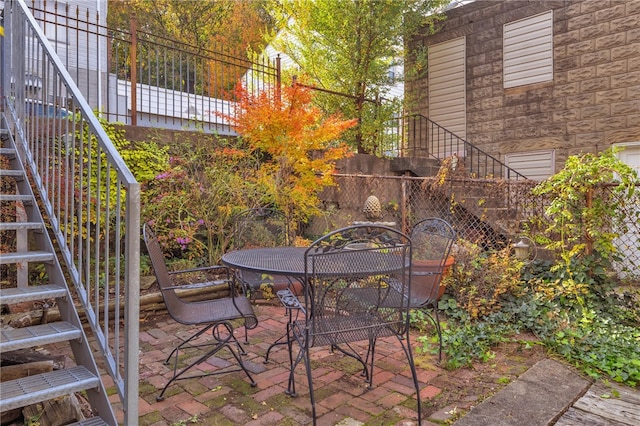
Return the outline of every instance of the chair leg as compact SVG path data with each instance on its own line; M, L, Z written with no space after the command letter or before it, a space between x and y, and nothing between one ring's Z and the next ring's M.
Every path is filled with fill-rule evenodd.
M270 352L275 346L288 344L289 342L288 331L287 334L285 334L280 337L269 346L266 352L265 358L263 362L265 364L269 363L269 358Z
M281 336L269 346L266 352L264 363L267 364L269 361L269 356L271 351L275 346L289 344L292 337L290 333L290 326L294 320L293 319L293 309L285 306L285 313L288 317L286 334ZM300 313L300 309L296 309L296 319Z
M309 348L304 348L304 361L307 375L311 406L312 408L312 413L313 425L316 426L316 412L314 392L313 385L311 364L310 359ZM290 373L293 374L293 369Z
M442 351L443 347L442 340L442 331L439 319L437 304L431 304L429 305L425 305L424 309L426 314L433 323L436 329L438 336L439 349L438 352L438 363L440 363L442 359ZM434 313L433 315L426 309L431 309L429 308L433 308Z
M168 365L172 357L176 354L176 359L174 363L174 373L175 371L175 365L177 365L177 354L180 349L185 348L193 348L205 346L209 346L210 344L192 345L188 344L212 328L216 324L211 324L194 334L174 348L172 352L169 355L164 362L164 365Z
M420 387L417 375L417 371L415 365L412 354L408 323L407 326L406 336L402 335L397 336L399 340L407 358L411 371L415 389L416 391L417 411L418 425L421 425L422 415L421 408L420 391ZM406 341L406 346L404 345L404 341Z
M285 393L292 397L296 397L297 395L295 388L295 383L294 374L295 368L300 361L301 353L297 356L295 364L293 358L293 343L292 328L291 323L287 323L287 342L288 351L290 366L290 372L289 376L287 389Z
M332 344L330 347L332 352L335 350L337 350L343 354L358 361L363 366L363 370L361 376L365 377L365 378L368 383L370 378L373 373L373 370L370 371L368 367L369 357L372 356L372 349L376 348L374 343L372 347L372 341L375 342L375 339L370 339L370 342L365 359L363 359L353 347L347 343L343 345L348 347L349 351L344 349L340 345Z
M175 353L174 370L173 377L167 382L155 400L162 401L164 398L164 394L170 385L177 380L196 378L227 372L227 370L207 373L186 377L181 377L192 368L206 360L225 347L229 350L249 379L251 386L256 386L256 383L242 362L241 356L243 349L240 343L234 335L231 323L225 321L207 326L202 330L192 336L173 350L170 356L170 359ZM213 348L193 362L179 371L177 369L179 349L184 348L195 348L214 345L213 343L198 345L185 345L211 328L213 328L212 335L215 341L215 345ZM238 348L238 354L234 350L231 344L233 342ZM222 325L226 331L226 336L222 334L220 328Z
M367 380L368 384L368 388L372 388L373 379L374 365L375 347L377 340L375 339L370 339L369 344L369 348L368 348L366 361L370 364L367 372L365 368L365 376Z
M442 332L440 324L437 305L433 305L434 312L435 316L435 320L434 320L436 328L438 335L439 346L438 357L438 363L440 363L442 359L442 350L443 346L442 341Z

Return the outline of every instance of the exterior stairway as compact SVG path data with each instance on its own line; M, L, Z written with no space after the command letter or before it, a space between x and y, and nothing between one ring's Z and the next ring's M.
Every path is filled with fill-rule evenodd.
M2 382L0 386L0 412L5 412L77 392L84 392L96 417L82 420L74 424L93 425L117 425L116 420L77 312L63 272L39 209L26 172L17 154L13 135L5 128L1 128L2 145L0 149L0 204L2 215L0 226L0 243L3 250L10 250L0 254L0 265L3 281L0 291L0 304L9 308L14 304L28 302L49 302L54 299L61 316L60 321L34 324L21 328L13 328L2 322L0 333L0 357L8 352L33 348L47 348L49 344L70 344L76 365L53 371ZM26 272L41 264L46 272L47 285L31 285ZM7 283L7 278L16 281Z

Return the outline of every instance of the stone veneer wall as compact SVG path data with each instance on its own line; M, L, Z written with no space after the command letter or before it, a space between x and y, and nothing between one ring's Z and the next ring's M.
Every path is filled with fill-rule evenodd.
M416 37L410 44L410 51L418 46L433 44L466 35L467 140L500 159L507 153L548 149L556 149L556 170L560 169L568 156L581 152L598 152L615 143L640 141L640 0L603 0L508 1L480 0L450 11L435 35ZM502 47L503 24L553 9L554 81L506 89L503 86ZM415 101L415 111L428 116L428 77L407 83L407 96Z

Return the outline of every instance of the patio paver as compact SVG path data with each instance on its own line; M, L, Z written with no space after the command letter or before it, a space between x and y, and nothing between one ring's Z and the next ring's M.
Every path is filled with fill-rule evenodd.
M194 421L198 424L257 424L302 425L311 423L309 395L304 366L300 364L296 371L296 399L285 394L288 376L288 356L286 346L278 346L272 351L269 363L263 364L266 348L285 331L286 319L280 306L260 303L255 309L261 324L249 332L249 344L243 345L248 353L244 358L258 384L252 389L243 373L235 372L195 379L179 381L169 388L164 401L156 402L155 397L167 379L169 368L163 365L164 358L175 345L177 331L184 332L185 326L175 327L165 312L149 313L141 322L140 404L140 425L173 426ZM408 365L397 353L402 351L396 337L379 340L373 389L367 389L358 367L343 355L321 348L312 353L314 380L319 425L396 425L409 426L417 424L415 398ZM519 374L544 357L541 352L534 356L514 356L515 367L508 358L473 369L446 370L437 365L435 355L417 354L413 355L419 359L417 370L420 383L424 426L450 420L472 410L457 423L463 426L479 407L477 401L505 386L499 378L510 377L513 384ZM230 355L221 352L219 357L212 357L206 364L208 368L225 365ZM485 405L494 407L488 412L490 417L499 414L499 392ZM114 398L114 410L121 411L121 404ZM238 329L238 337L244 337L244 329ZM464 389L465 383L469 383L470 389ZM543 381L539 374L535 381ZM474 421L465 424L480 425ZM481 386L474 386L481 380Z

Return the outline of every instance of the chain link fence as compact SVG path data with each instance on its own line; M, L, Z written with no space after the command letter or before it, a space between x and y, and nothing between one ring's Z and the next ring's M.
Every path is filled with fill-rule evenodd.
M475 243L487 249L498 249L510 246L525 235L535 242L537 236L546 236L539 220L545 213L550 201L542 196L535 196L530 193L537 182L472 179L461 176L437 177L425 177L337 174L335 178L337 186L326 189L322 195L325 215L312 226L311 233L320 234L334 228L347 225L357 221L368 221L363 212L364 201L371 195L378 197L382 206L382 217L379 221L391 223L408 233L414 224L425 217L439 217L448 221L456 230L459 238ZM613 266L620 278L640 280L640 187L632 194L614 194L613 187L603 186L594 195L594 199L598 199L622 209L626 219L614 232L619 235L613 242L621 257ZM538 247L539 254L543 248Z

